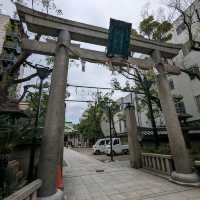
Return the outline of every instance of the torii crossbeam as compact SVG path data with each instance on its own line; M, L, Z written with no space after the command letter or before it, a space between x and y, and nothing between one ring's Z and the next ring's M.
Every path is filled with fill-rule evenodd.
M104 28L77 22L57 17L53 16L40 12L30 9L19 4L17 4L17 9L20 19L27 24L29 30L35 33L38 33L44 35L48 35L57 37L60 30L69 30L72 40L99 45L106 46L108 37L108 30ZM130 43L130 51L151 55L154 50L160 51L163 57L168 58L172 58L177 55L182 47L182 45L177 44L173 44L155 41L146 39L139 37L133 37L132 35Z

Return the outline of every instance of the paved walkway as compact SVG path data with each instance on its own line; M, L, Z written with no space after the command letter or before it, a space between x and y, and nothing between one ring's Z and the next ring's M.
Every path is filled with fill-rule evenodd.
M68 200L145 200L200 200L200 188L183 187L172 183L166 180L149 174L144 172L127 167L127 163L123 162L105 163L98 161L91 157L74 151L69 149L65 149L64 154L64 159L68 166L64 168L64 172L65 194Z

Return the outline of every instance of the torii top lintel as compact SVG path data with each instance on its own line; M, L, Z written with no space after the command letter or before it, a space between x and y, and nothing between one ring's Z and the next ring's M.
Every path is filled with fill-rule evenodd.
M16 4L18 15L19 13L20 20L26 23L29 31L36 33L57 37L60 30L67 30L70 32L72 40L105 46L107 45L108 31L107 29L95 26L77 22L57 17L37 11L31 9L27 7L23 6L19 4ZM157 50L161 52L162 57L169 58L173 58L178 54L182 47L182 45L176 44L165 43L146 39L142 38L137 38L132 36L131 38L130 47L131 51L151 55L154 50Z

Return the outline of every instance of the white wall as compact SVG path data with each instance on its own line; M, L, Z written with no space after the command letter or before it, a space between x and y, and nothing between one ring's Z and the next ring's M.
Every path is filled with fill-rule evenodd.
M200 95L200 81L196 79L195 80L191 80L187 74L181 73L181 75L177 76L170 76L169 79L173 79L174 84L175 88L172 92L174 94L178 95L182 95L186 110L187 113L192 115L193 117L189 120L196 120L200 119L200 114L197 107L195 99L195 96ZM189 68L193 65L198 65L200 68L200 52L192 51L185 57L184 58L182 52L180 52L178 56L175 59L175 63L179 66L183 68ZM181 24L181 18L178 18L174 23L174 27L171 31L173 36L171 41L169 42L174 43L180 43L182 44L188 41L188 33L186 28L181 34L177 34L176 29L179 24ZM193 25L192 30L195 37L195 40L199 40L200 42L200 33L199 35L200 29L200 23L195 24L197 25ZM196 3L200 3L197 0Z
M0 15L0 55L2 52L3 46L5 38L6 32L6 26L9 22L10 17L5 15Z

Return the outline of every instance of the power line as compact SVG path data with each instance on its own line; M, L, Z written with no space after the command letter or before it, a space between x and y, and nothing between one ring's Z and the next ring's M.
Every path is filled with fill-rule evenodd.
M65 99L65 102L70 102L83 103L95 103L98 101L90 100L77 100L69 99ZM112 101L114 102L111 101L109 102L105 102L107 103L111 103L116 102L118 104L123 105L132 104L129 102L122 102Z
M94 103L96 101L88 100L77 100L67 99L64 101L68 102L72 102L85 103Z
M142 92L140 92L136 90L132 90L122 89L116 89L104 87L100 87L90 86L77 85L73 84L67 84L68 87L83 88L102 90L112 90L124 92L130 93L145 94Z
M121 89L117 89L102 87L88 86L77 85L71 84L67 84L68 87L72 87L81 88L96 89L109 90L119 90Z

